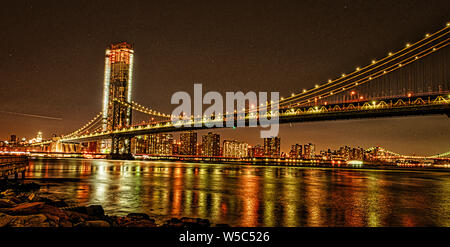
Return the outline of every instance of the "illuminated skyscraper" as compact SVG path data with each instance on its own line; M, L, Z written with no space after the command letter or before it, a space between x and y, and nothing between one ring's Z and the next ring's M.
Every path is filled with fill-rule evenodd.
M264 148L265 156L270 157L279 157L280 155L280 138L278 137L273 137L271 138L264 138Z
M248 146L248 156L251 157L263 157L264 155L264 147L262 147L262 146L258 144L258 145L252 147Z
M302 145L300 144L295 144L291 146L290 154L289 154L291 158L298 158L302 157Z
M173 142L174 142L172 134L164 133L161 133L157 134L150 134L149 137L149 152L150 154L163 155L172 155L173 151Z
M248 144L243 142L241 142L234 140L224 140L223 145L223 155L224 157L228 157L243 158L248 156Z
M43 132L39 131L36 138L36 142L42 142L43 137L42 139L42 133Z
M206 135L203 135L202 138L202 155L207 156L219 156L220 154L220 136L221 135L210 132Z
M303 153L303 158L308 159L313 159L315 156L315 145L311 143L307 144L305 144L303 150L304 150Z
M180 154L185 155L196 155L197 139L197 133L195 132L186 132L180 134L180 140L181 144L180 149Z
M133 62L134 51L132 45L122 41L121 43L113 44L106 50L105 61L104 81L103 102L103 108L102 127L104 131L109 131L125 127L131 125L131 108L116 101L131 102ZM120 139L113 136L111 146L111 154L119 154L120 152L129 154L131 152L129 139ZM104 143L104 148L110 144L108 143Z

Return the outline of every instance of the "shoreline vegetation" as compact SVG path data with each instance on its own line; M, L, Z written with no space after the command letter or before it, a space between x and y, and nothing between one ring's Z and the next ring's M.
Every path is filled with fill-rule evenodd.
M43 196L39 192L40 185L33 182L25 182L17 180L6 180L0 180L0 227L170 227L193 228L201 228L214 226L219 227L226 227L229 225L221 224L212 225L208 219L194 218L185 217L179 218L172 218L162 221L152 217L144 213L130 213L126 216L106 215L101 205L77 206L71 207L63 200L53 200Z

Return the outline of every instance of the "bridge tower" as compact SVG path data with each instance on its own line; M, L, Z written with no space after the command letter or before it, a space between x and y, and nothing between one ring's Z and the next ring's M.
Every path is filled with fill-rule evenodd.
M104 131L110 131L130 126L132 123L132 113L131 108L117 102L117 100L125 102L131 102L132 83L134 50L132 45L126 42L120 42L122 43L111 44L107 50L106 48L104 79L102 127ZM106 150L110 149L111 156L127 155L131 155L131 142L130 138L125 138L116 136L112 136L112 140L104 141L102 144L102 149Z

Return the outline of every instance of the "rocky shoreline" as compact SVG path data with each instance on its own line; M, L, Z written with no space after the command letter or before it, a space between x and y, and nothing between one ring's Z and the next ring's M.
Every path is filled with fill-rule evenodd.
M33 183L25 183L20 181L4 180L0 180L0 227L180 227L187 228L208 227L212 226L208 219L192 218L187 217L170 219L158 224L155 219L144 213L131 213L123 217L106 215L101 205L80 206L72 207L62 200L53 200L46 197L40 196L38 192L40 185ZM226 226L228 225L217 224L213 226Z

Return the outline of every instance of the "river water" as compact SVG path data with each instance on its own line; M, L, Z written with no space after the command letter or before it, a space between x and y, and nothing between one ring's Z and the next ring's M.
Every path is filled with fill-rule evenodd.
M92 160L85 159L37 159L31 161L26 174L28 180L42 184L41 193L50 197L63 199L69 203L83 205L101 204L107 214L121 216L133 212L142 212L163 219L169 217L197 217L209 219L213 223L222 223L234 226L450 226L450 172L382 170L269 166L172 162Z

